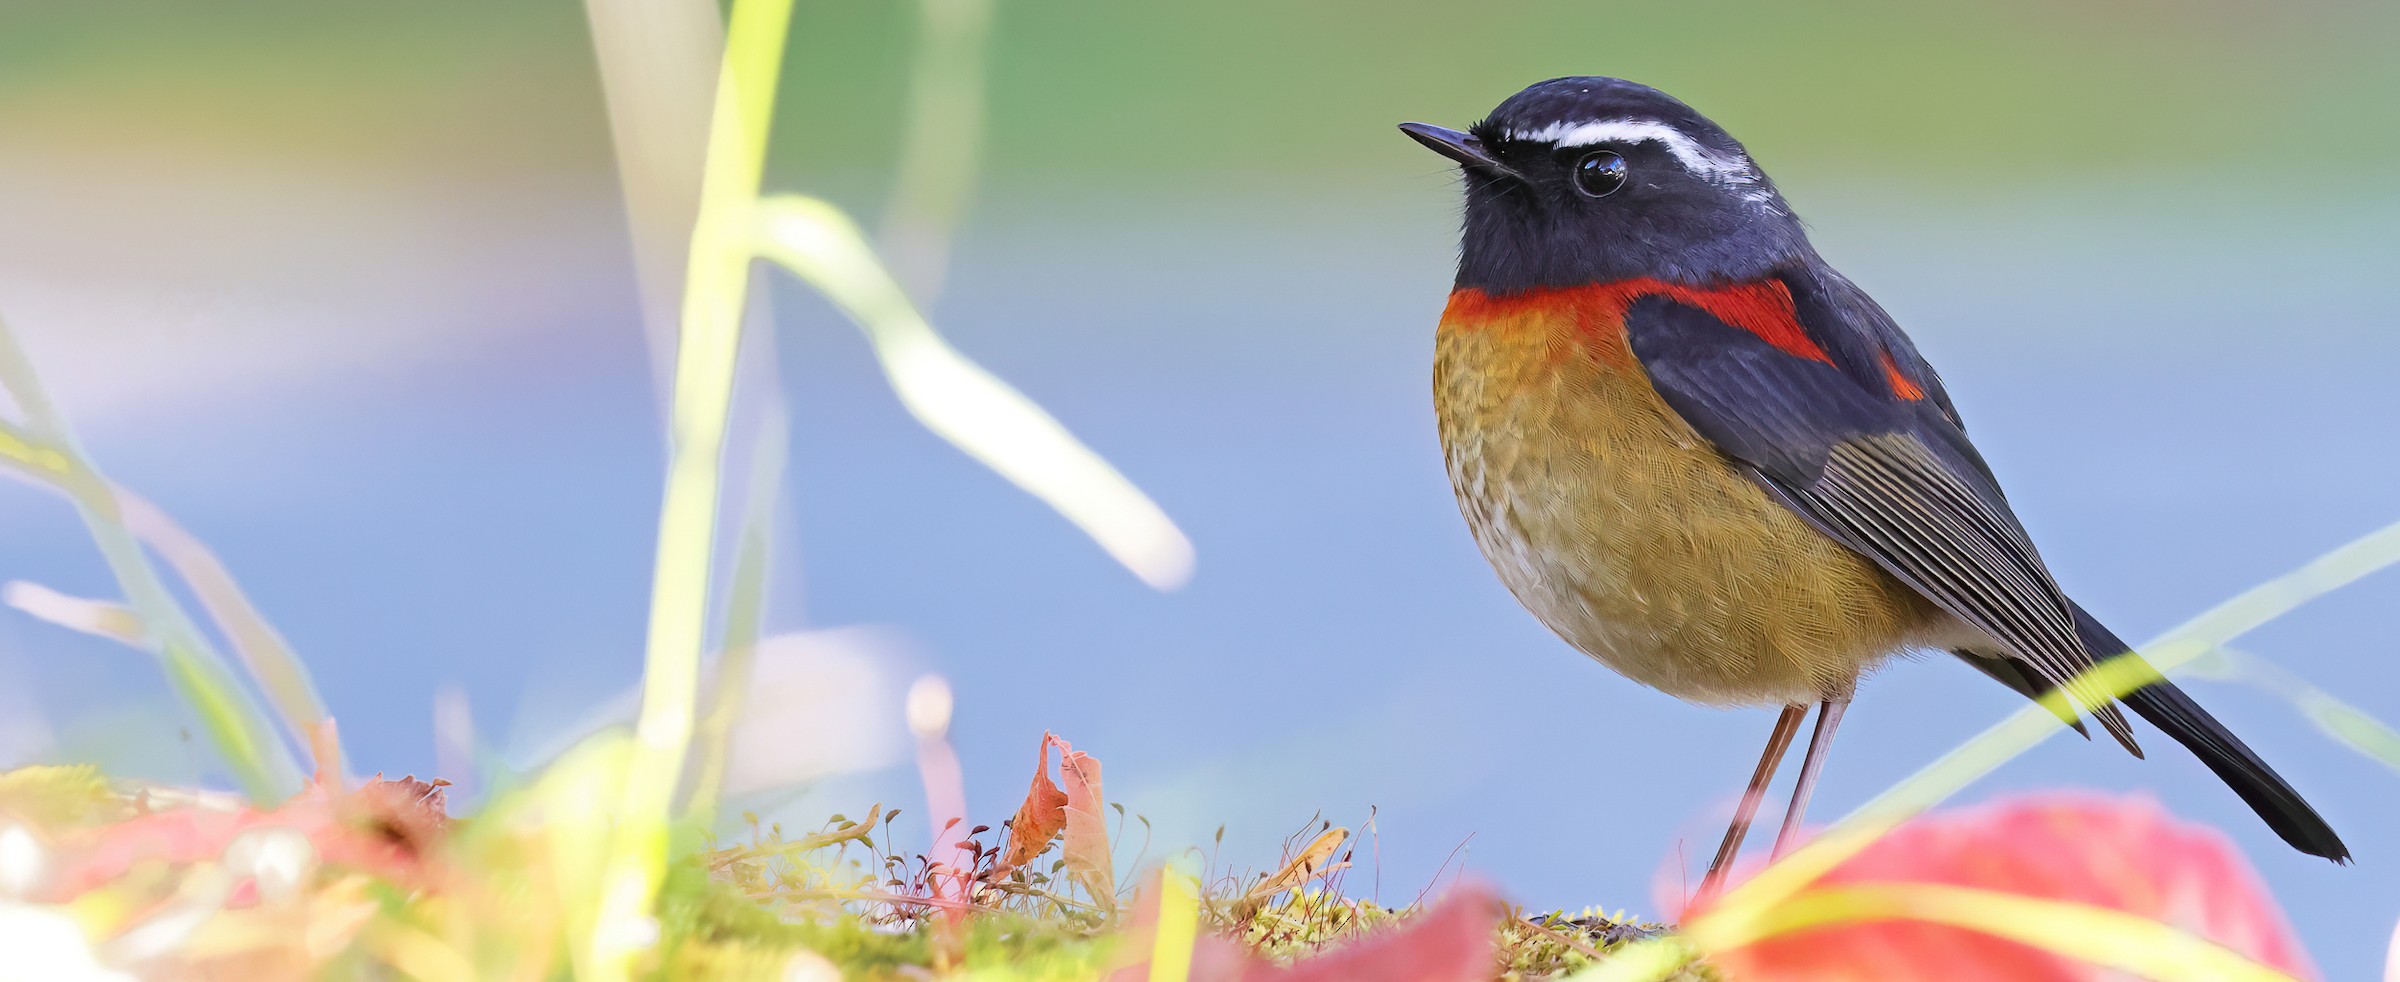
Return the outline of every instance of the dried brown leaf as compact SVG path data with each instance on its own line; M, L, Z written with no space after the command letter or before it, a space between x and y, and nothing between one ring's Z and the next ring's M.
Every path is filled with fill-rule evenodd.
M420 856L441 842L447 830L446 793L447 781L421 781L411 776L395 781L378 776L343 798L343 809L352 820L369 831L402 848L411 855Z
M1007 848L998 864L1004 869L1022 866L1043 852L1065 828L1068 798L1049 777L1049 751L1052 737L1046 733L1038 751L1037 766L1026 799L1010 823Z
M1349 837L1349 829L1336 827L1325 830L1280 869L1250 892L1249 898L1255 900L1301 886L1346 865L1330 862L1331 856Z

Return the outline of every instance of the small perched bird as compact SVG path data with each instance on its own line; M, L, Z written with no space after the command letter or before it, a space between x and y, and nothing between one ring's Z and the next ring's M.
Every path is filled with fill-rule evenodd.
M1569 76L1529 86L1465 132L1411 122L1402 131L1463 167L1466 197L1459 271L1437 331L1434 396L1448 473L1472 535L1513 595L1567 642L1632 680L1697 704L1784 707L1701 890L1716 889L1811 703L1821 708L1775 851L1790 845L1842 714L1863 673L1904 650L1942 650L2051 709L2081 733L2086 714L2137 757L2142 753L2117 703L2077 676L2129 648L2060 590L2010 508L1934 371L1884 309L1819 256L1776 187L1728 132L1662 91L1616 78ZM2169 681L2153 680L2120 701L2194 753L2291 845L2307 853L2345 862L2348 849L2314 810L2250 749Z

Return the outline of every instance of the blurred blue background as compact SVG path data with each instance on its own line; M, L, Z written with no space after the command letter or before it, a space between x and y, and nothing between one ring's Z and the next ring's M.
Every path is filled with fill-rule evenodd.
M1390 127L1404 118L1463 125L1523 84L1565 72L1624 74L1679 93L1743 138L1813 226L1819 247L1916 335L2066 587L2128 637L2144 637L2400 515L2393 273L2400 268L2400 74L2388 57L2400 11L2359 3L1515 6L1221 4L1185 11L1002 2L994 25L989 162L933 319L960 347L1035 398L1158 499L1198 545L1198 576L1180 593L1151 593L1052 513L917 427L899 408L856 331L800 285L762 271L794 433L769 626L781 632L869 625L886 685L828 695L884 739L869 769L754 802L803 822L878 800L920 808L896 713L897 687L921 670L948 675L959 696L954 732L978 818L1012 812L1045 728L1106 761L1110 795L1156 823L1159 849L1226 834L1225 861L1260 866L1313 813L1380 833L1350 884L1402 901L1460 862L1527 905L1651 909L1705 860L1771 718L1691 708L1616 678L1552 638L1499 587L1456 518L1432 433L1428 357L1456 243L1453 174ZM314 670L360 770L436 773L436 695L463 696L482 747L523 763L637 681L661 456L656 402L589 38L575 4L430 2L373 9L246 1L197 10L162 4L37 5L0 11L0 302L104 467L209 541ZM2195 693L2320 805L2358 854L2348 870L2290 853L2192 758L2053 739L1968 794L2069 786L2149 793L2245 847L2332 978L2372 975L2400 913L2400 782L2254 689L2197 683ZM0 761L98 759L121 773L187 780L212 774L144 656L0 611ZM907 5L802 5L770 186L825 194L872 216L888 181L912 30ZM1864 688L1815 805L1830 820L2016 707L2016 696L1943 659L1897 665ZM2311 604L2243 644L2382 717L2400 719L2388 574ZM0 576L103 597L114 587L63 501L0 485Z

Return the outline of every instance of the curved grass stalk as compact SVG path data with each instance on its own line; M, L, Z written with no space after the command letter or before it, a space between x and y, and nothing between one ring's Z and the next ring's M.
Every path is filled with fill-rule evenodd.
M254 606L224 565L208 547L146 498L111 481L105 486L120 524L138 541L158 553L188 586L281 718L286 736L301 744L329 715L306 668L279 633ZM0 472L73 499L74 492L64 477L73 466L65 455L4 422L0 422ZM130 638L107 630L96 631L139 648L145 645L138 632ZM83 629L73 618L53 621ZM341 761L330 762L337 773Z
M262 802L277 800L299 789L301 770L290 745L279 738L251 695L194 624L160 578L129 525L117 490L83 453L63 415L56 408L12 333L0 322L0 383L26 417L26 430L0 429L0 455L18 472L65 494L77 509L130 607L143 624L143 646L158 655L171 689L198 717L202 728L247 796Z
M1822 835L1729 893L1713 915L1752 916L1760 909L1794 893L1898 823L1944 799L2064 727L2044 707L2030 704L1842 819ZM2210 608L2138 649L2144 661L2123 657L2106 660L2084 674L2096 690L2115 697L2152 680L2156 675L2183 665L2317 597L2400 561L2400 523L2394 523L2347 543L2290 572L2274 578Z
M294 741L307 742L317 727L331 717L308 671L283 637L250 600L215 553L149 500L120 486L111 486L124 525L136 537L158 553L186 584L225 637L231 650L257 682ZM341 760L317 761L317 768L339 773Z
M2248 684L2282 697L2328 737L2396 771L2400 771L2400 732L2354 705L2337 698L2273 662L2232 647L2222 646L2195 662L2189 672L2191 677Z
M1191 543L1156 504L1033 402L959 353L932 328L877 257L855 223L830 203L799 195L777 195L760 203L756 233L758 255L780 264L822 292L864 329L902 404L929 429L1063 514L1145 582L1163 591L1187 582L1195 560Z
M634 956L657 932L649 913L667 862L669 817L694 729L701 653L705 643L723 454L747 288L753 214L761 179L776 87L791 13L791 0L736 0L729 18L685 283L670 419L670 454L654 571L642 708L595 904L579 925L578 970L589 979L626 979Z

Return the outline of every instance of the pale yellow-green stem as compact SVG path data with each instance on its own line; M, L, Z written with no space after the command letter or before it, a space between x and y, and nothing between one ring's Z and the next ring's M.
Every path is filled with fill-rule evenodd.
M679 311L708 140L711 104L724 50L723 15L716 0L584 0L626 213L633 263L661 412L669 400Z
M2344 701L2271 662L2228 646L2222 646L2192 667L2190 674L2194 677L2245 683L2281 696L2329 737L2388 767L2400 771L2400 732L2353 704Z
M944 284L954 232L973 195L985 125L985 53L993 14L994 0L918 0L919 26L902 147L879 236L879 249L894 276L921 308L931 309Z
M1197 881L1179 869L1169 867L1160 871L1160 901L1157 924L1150 959L1149 982L1188 982L1196 945L1199 910Z
M709 711L698 722L696 770L690 783L688 814L699 828L712 828L730 760L733 732L743 709L763 628L773 517L786 461L787 425L784 415L775 413L759 427L750 457L752 469L740 527L736 531L735 555L729 582L723 641L716 664Z
M670 452L656 555L643 699L613 835L604 862L597 908L577 950L578 969L585 978L626 979L634 956L657 936L650 913L667 859L670 814L693 732L718 516L723 444L729 414L750 259L754 209L761 178L792 0L736 0L729 19L686 278L670 417Z

